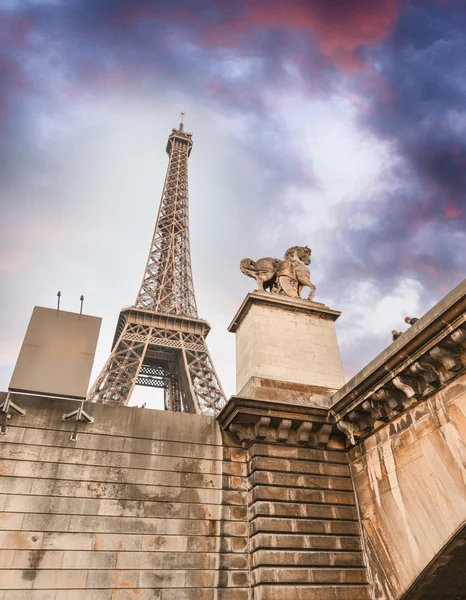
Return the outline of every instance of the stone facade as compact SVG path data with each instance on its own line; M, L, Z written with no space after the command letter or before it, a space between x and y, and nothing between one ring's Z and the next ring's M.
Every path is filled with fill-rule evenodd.
M466 286L465 281L339 390L302 381L271 379L261 372L249 375L250 395L233 396L216 418L196 415L95 404L85 406L94 422L78 424L77 439L73 440L74 423L61 418L73 408L72 401L16 395L14 401L27 415L0 413L6 433L0 437L0 600L376 600L457 599L466 585L459 568L452 578L451 565L464 563L466 506ZM290 306L296 336L301 317L312 320L316 311L328 315L329 308L312 304L312 315ZM250 316L253 327L257 306L252 300L237 333ZM323 316L322 332L333 328L333 317ZM270 322L264 323L267 335L281 339ZM322 334L336 353L333 335ZM277 329L287 319L274 319Z

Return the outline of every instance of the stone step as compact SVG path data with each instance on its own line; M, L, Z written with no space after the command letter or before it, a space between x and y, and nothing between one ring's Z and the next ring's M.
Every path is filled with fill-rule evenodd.
M250 466L251 472L258 470L272 471L297 473L344 477L351 477L349 465L340 463L316 462L297 460L291 460L282 458L264 457L254 457L251 461Z
M276 501L286 501L298 503L311 503L355 506L355 500L353 492L345 491L316 490L284 487L277 487L262 485L256 485L248 494L250 499L249 503L250 505L259 500Z
M250 485L253 487L257 485L266 485L290 488L323 489L324 490L353 491L353 487L351 479L346 477L331 477L320 475L302 475L291 473L286 473L259 471L255 471L249 478Z
M260 533L251 538L251 551L262 549L288 549L297 550L301 549L340 550L358 551L362 549L361 541L359 536L314 535L300 535L292 534L288 535L284 534L270 534Z
M277 565L277 568L288 566L314 566L318 567L322 566L329 567L364 567L364 561L362 552L358 551L353 552L337 551L331 551L329 552L312 550L290 551L270 550L261 549L252 553L252 566L257 567L262 565L269 566Z
M308 585L304 586L298 585L288 585L260 585L254 588L253 594L253 600L372 600L369 591L369 586L365 585Z
M297 534L304 535L311 534L355 535L359 536L360 532L358 522L305 519L298 519L259 517L250 522L250 526L251 536L262 532Z
M310 518L331 519L358 520L356 507L350 506L337 506L317 504L303 504L287 502L274 502L258 501L253 504L250 510L250 519L259 516L291 517ZM241 509L244 507L237 507Z

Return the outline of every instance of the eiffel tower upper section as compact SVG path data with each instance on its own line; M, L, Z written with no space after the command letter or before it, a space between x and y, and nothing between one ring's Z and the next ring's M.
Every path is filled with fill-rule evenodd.
M173 129L167 144L167 152L170 157L154 233L150 252L140 290L135 303L135 307L147 310L198 318L198 314L194 292L191 263L189 227L188 174L188 159L193 145L191 133L185 133L182 121L178 129Z
M192 134L184 132L183 120L178 129L173 129L168 139L167 150L169 162L150 251L140 289L134 305L121 311L110 356L89 393L88 399L95 402L122 405L128 404L135 385L164 389L164 405L167 410L198 413L215 414L225 404L225 397L208 351L205 339L211 327L206 321L199 318L195 299L191 264L189 230L188 177L188 159L193 145Z

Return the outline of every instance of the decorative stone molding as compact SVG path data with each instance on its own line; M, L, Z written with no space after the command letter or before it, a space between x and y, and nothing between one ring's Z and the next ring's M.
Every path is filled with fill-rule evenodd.
M343 448L343 439L341 434L331 422L327 409L314 408L296 404L282 403L239 397L232 397L217 418L222 428L236 436L243 447L247 448L255 442L261 442L325 448L330 444L339 448Z
M217 417L223 430L234 433L246 448L256 441L274 443L325 447L334 443L340 447L355 444L398 416L415 404L424 400L450 383L466 370L466 279L397 339L359 373L323 402L319 396L319 407L302 401L308 391L295 384L294 395L290 395L283 383L258 378L257 388L268 388L264 398L232 397ZM265 293L248 295L229 330L236 331L249 308L256 302L280 302L280 297ZM302 299L286 299L301 309ZM330 309L320 305L326 317Z
M350 444L354 445L386 422L402 413L414 403L422 400L441 389L448 383L466 370L466 325L462 323L453 331L448 331L432 346L414 356L407 356L404 364L391 372L379 386L360 396L359 401L351 403L351 410L335 413L336 427L346 435Z

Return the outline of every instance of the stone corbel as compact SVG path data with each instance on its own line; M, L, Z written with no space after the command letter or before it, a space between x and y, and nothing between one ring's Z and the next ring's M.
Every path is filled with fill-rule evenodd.
M376 402L371 400L365 400L361 405L362 411L369 413L371 419L375 422L380 420L384 420L384 415L380 406L378 406Z
M462 348L466 348L466 330L462 328L459 328L452 333L450 337L455 344L462 347Z
M370 400L379 404L381 409L384 413L384 420L389 420L401 412L404 408L404 406L401 397L401 393L397 390L388 390L385 388L381 388L373 393Z
M277 427L276 431L277 441L286 442L288 439L289 433L292 425L292 421L288 419L281 419Z
M422 378L426 384L437 384L440 380L440 373L433 363L428 361L423 357L421 357L409 367L412 373Z
M337 428L345 434L349 441L351 445L355 446L356 442L354 435L359 431L358 426L354 423L348 420L340 419L336 424Z
M309 442L311 431L313 426L312 422L303 422L298 428L296 432L296 441L300 444L305 444Z
M239 423L232 423L228 428L230 432L237 436L243 446L244 446L253 439L253 434L251 426L245 424Z
M315 437L315 442L318 447L326 447L329 441L330 436L332 431L332 424L324 423L314 435Z
M262 440L266 439L271 421L270 417L260 417L258 421L254 425L254 429L255 439Z
M455 353L449 349L443 346L438 345L429 350L429 354L439 366L440 376L442 383L446 382L455 377L455 372L461 369L463 365L461 361Z
M356 425L359 431L363 431L373 429L375 421L369 413L358 410L351 410L347 415L347 419Z
M434 388L440 381L440 374L434 365L421 358L412 364L409 369L412 373L420 379L423 390L423 395L430 393L434 390Z
M422 396L423 390L420 381L416 378L404 373L395 377L392 380L393 385L405 394L406 398L409 400L416 399Z

